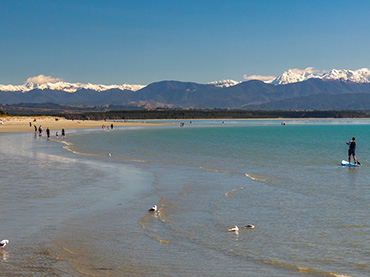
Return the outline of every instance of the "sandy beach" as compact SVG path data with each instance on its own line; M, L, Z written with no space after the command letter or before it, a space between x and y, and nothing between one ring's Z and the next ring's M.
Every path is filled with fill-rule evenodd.
M57 131L63 129L75 129L98 128L102 128L103 125L108 126L112 124L115 126L148 126L161 125L161 123L154 123L143 121L131 121L127 122L119 121L108 121L100 120L102 121L86 120L68 120L62 117L42 116L29 117L23 116L2 116L0 119L0 132L34 132L34 124L37 128L41 125L45 132L46 128L48 128L52 131Z

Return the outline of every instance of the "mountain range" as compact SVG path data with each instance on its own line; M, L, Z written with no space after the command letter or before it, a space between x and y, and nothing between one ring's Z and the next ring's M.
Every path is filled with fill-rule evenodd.
M324 73L318 73L311 70L301 71L289 70L278 76L270 83L254 80L243 82L229 80L214 82L207 84L200 84L191 82L169 81L163 81L152 83L146 86L138 85L114 85L110 86L61 82L41 84L28 83L22 86L0 85L0 103L5 104L32 103L53 103L71 105L86 105L99 106L103 105L130 106L153 108L161 107L166 108L204 108L235 109L286 110L370 110L370 69L363 68L355 71L347 70L334 70Z
M370 71L368 68L364 68L356 70L341 70L333 69L327 72L318 72L310 68L304 70L290 69L281 74L271 81L272 84L279 85L300 82L313 78L324 80L329 80L333 81L334 80L347 82L362 83L370 83Z
M132 85L128 84L116 85L108 85L94 84L86 83L88 84L80 83L73 83L65 82L59 81L61 82L57 82L51 83L52 82L43 83L39 84L39 83L28 82L22 85L0 85L0 91L26 92L33 90L52 90L63 91L72 93L77 91L81 89L86 89L100 92L112 89L136 91L146 86L143 85Z

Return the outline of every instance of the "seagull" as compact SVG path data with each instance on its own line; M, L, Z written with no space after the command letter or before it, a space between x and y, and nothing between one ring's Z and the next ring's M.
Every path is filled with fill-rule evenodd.
M247 224L249 225L243 226L248 229L252 229L256 227L255 226L251 224Z
M110 152L108 155L110 158L112 156Z
M9 242L9 240L2 240L0 243L1 250L4 250L4 248Z
M238 232L239 230L238 226L234 225L236 226L227 230L230 232Z
M153 212L157 212L158 208L157 205L154 205L153 207L148 210L148 211Z

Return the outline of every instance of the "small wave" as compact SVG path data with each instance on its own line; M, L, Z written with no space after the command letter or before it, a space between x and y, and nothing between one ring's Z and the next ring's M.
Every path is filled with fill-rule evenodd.
M227 170L224 170L212 168L200 166L199 168L202 169L215 172L227 173L242 174L239 172Z
M60 141L61 140L57 140L55 141L63 144L67 146L71 146L74 144L69 142L68 142L64 140Z
M149 238L150 237L154 239L159 242L167 244L171 243L171 241L159 238L151 234L149 234Z
M151 238L152 238L161 243L165 243L167 244L171 243L170 240L168 240L161 238L158 237L153 234L153 230L152 230L143 222L150 223L151 221L151 220L153 217L147 213L139 222L139 224L142 228L142 229L147 231L148 232L147 235ZM163 203L158 211L158 214L160 221L164 223L167 223L170 222L162 218L161 217L160 209L163 207ZM160 202L159 204L161 204Z
M147 235L151 238L152 238L159 242L168 244L171 243L169 240L163 239L156 236L151 233L152 231L141 221L140 220L139 224L143 229L149 232Z
M242 174L251 179L251 180L265 182L265 183L269 183L269 180L265 178L261 177L263 176L258 176L253 174L245 173L229 170L225 170L213 168L200 166L199 168L205 170L216 172L225 173L238 174Z
M139 225L145 230L149 230L149 228L141 221L139 221Z
M270 182L266 179L260 176L255 175L251 174L245 173L245 176L251 179L251 180L265 182L265 183L269 183Z
M282 261L280 261L273 259L266 259L249 256L251 260L255 261L255 262L271 266L274 266L287 269L298 272L301 274L305 274L321 276L325 276L346 277L353 277L352 275L348 275L317 269L314 268L301 266ZM232 256L238 257L242 257L244 255L232 249L224 249L225 253Z
M61 248L68 253L74 255L76 255L76 253L72 251L72 250L65 247Z
M225 193L225 196L228 197L232 197L232 194L237 191L239 191L244 189L246 188L242 187L240 188L234 189L230 191Z
M158 203L160 206L160 207L158 211L159 219L162 221L160 222L167 223L171 223L171 219L170 221L167 217L166 219L167 214L166 211L167 211L165 202L164 202L166 199L166 197L162 197L162 199L158 201Z
M99 154L95 154L89 153L81 152L74 150L70 149L73 144L67 144L62 148L74 154L82 155L87 156L95 157L108 158L108 155ZM138 159L130 158L115 156L111 156L113 157L109 157L109 159L113 159L129 161L133 162L144 163L152 163L149 161Z
M137 159L124 158L120 158L122 159L131 161L145 163L149 163L149 161Z
M296 265L281 261L277 261L273 259L269 262L266 263L270 264L269 263L275 266L278 266L290 269L295 270L301 273L308 274L312 274L326 276L345 277L353 277L349 275L337 274L339 273L325 271L309 267L305 267Z

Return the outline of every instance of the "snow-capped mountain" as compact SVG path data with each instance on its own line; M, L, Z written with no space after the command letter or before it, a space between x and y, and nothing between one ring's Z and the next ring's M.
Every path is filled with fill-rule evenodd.
M240 82L228 79L225 80L209 82L208 84L213 85L217 87L228 87L237 85L242 82Z
M304 72L297 72L290 69L277 76L271 83L277 85L281 85L286 84L299 82L312 78L314 78L314 75L312 73Z
M295 69L289 69L275 78L271 81L265 81L265 83L270 83L276 85L283 85L293 83L301 82L312 78L316 78L324 80L338 80L346 82L361 83L370 83L370 68L364 68L356 70L349 70L343 69L341 70L333 69L329 71L318 71L311 68L306 68L305 70ZM82 89L87 89L99 92L105 91L113 89L137 91L147 86L145 85L133 85L129 84L115 85L108 85L85 83L71 83L62 81L50 82L32 82L28 81L22 85L4 85L0 84L0 91L27 92L35 89L44 90L48 89L51 90L63 91L72 93ZM226 79L225 80L209 82L208 84L220 88L231 87L239 84L242 82ZM40 76L44 77L46 76L40 75Z
M275 78L271 84L280 85L299 82L307 80L311 78L318 78L324 80L338 80L347 82L362 83L370 83L370 69L366 68L355 70L347 70L345 69L341 70L333 69L329 71L325 72L318 72L311 70L300 70L290 69Z
M81 89L88 89L101 92L101 91L105 91L110 89L114 89L127 90L136 91L141 89L145 87L144 85L132 85L128 84L116 85L106 85L96 84L86 83L88 84L80 83L71 83L65 82L59 81L61 82L49 83L50 82L40 84L36 83L29 82L22 85L0 85L0 91L19 91L26 92L35 89L45 90L46 89L64 91L73 93Z

